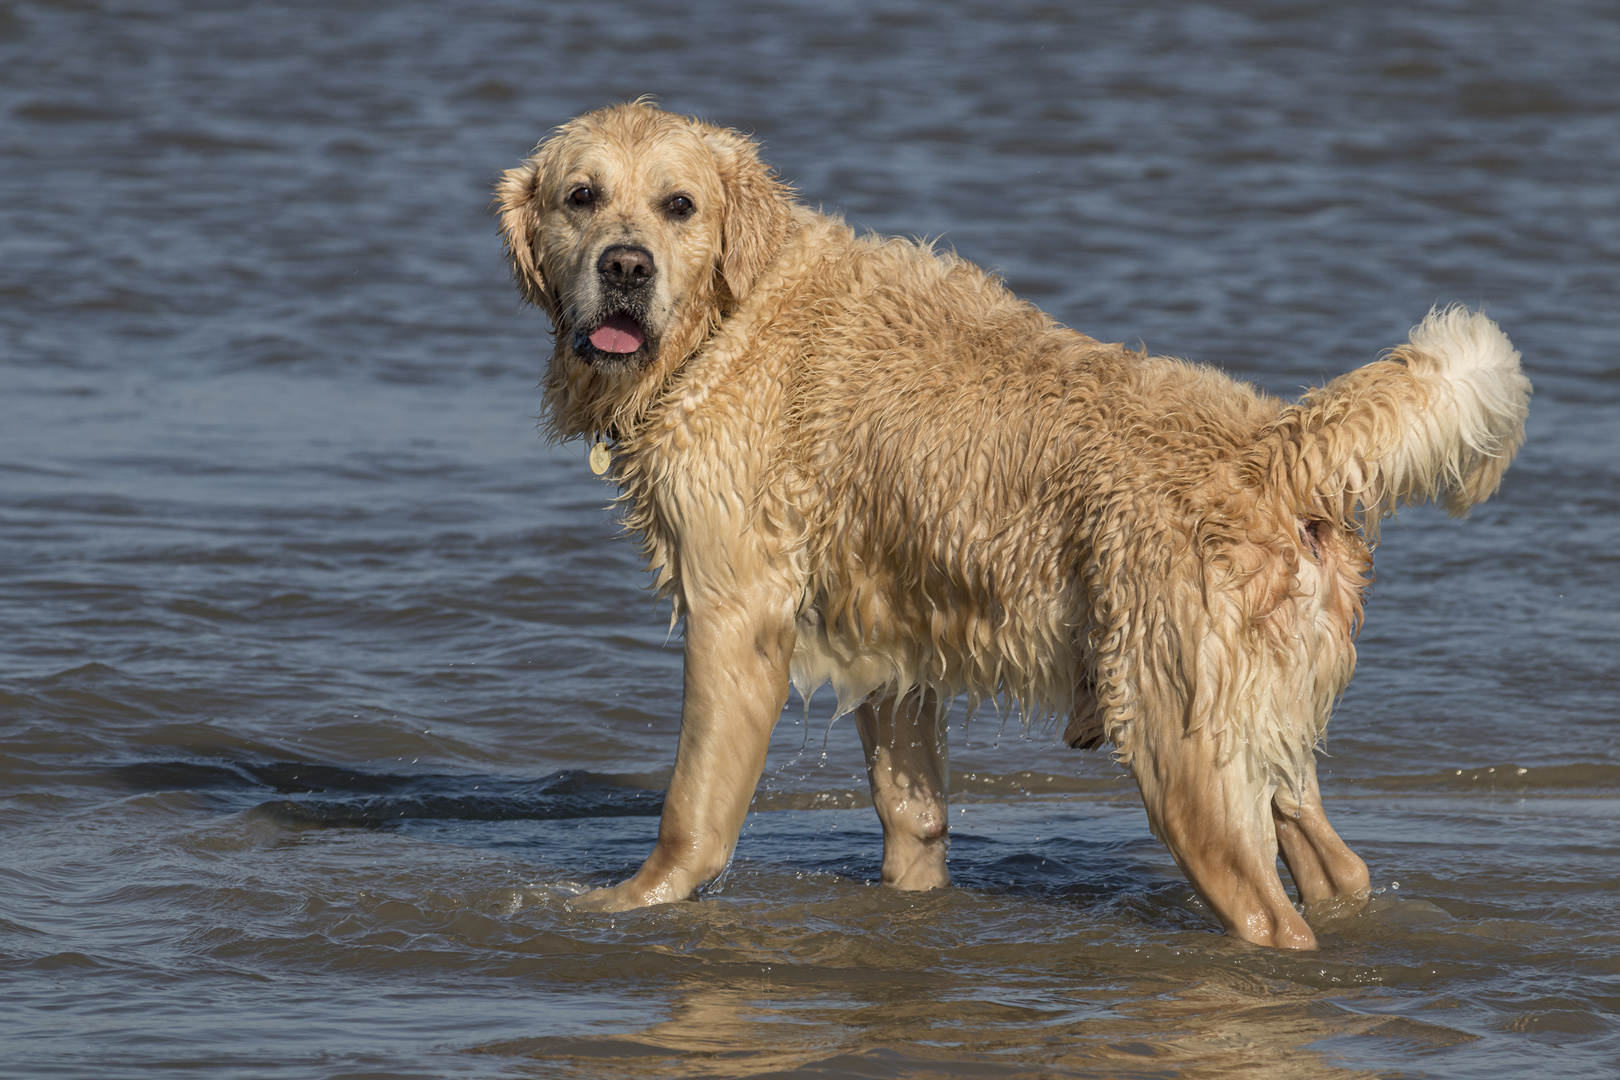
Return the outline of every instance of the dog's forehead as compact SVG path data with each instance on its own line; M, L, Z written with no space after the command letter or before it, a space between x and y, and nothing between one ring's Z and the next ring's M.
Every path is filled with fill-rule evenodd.
M634 190L662 191L681 188L718 186L719 179L712 152L697 133L682 125L649 130L601 128L567 133L561 151L563 180L591 179Z

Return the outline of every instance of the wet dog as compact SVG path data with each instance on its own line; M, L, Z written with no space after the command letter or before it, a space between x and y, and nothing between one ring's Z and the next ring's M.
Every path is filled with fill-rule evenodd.
M883 883L908 890L948 885L944 704L957 697L1015 703L1028 716L1066 716L1065 740L1076 747L1110 744L1135 775L1153 829L1229 933L1275 947L1314 948L1315 936L1286 894L1275 866L1280 853L1305 903L1366 898L1368 870L1334 832L1322 810L1312 753L1356 663L1354 645L1378 522L1401 505L1435 497L1458 515L1491 494L1521 443L1530 390L1511 344L1487 317L1456 308L1433 312L1389 355L1288 403L1208 368L1105 344L1057 324L970 263L905 240L856 235L841 221L798 205L743 135L636 103L596 111L566 124L498 185L500 220L519 289L549 315L556 335L545 383L546 422L554 438L587 437L621 489L626 518L685 628L684 694L677 756L653 853L629 881L582 896L579 906L611 911L685 899L730 859L791 683L805 694L828 681L857 720L884 838Z

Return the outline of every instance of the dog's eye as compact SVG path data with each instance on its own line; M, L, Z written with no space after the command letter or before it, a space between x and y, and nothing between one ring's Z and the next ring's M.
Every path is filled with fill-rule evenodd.
M595 192L589 186L581 186L570 192L567 199L570 205L577 207L589 207L595 202Z
M685 195L675 195L669 199L666 205L666 211L672 218L685 218L691 215L695 209L692 199Z

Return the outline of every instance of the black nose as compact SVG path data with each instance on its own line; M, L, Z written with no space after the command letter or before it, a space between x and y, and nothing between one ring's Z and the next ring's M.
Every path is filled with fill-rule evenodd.
M650 252L641 247L617 245L604 250L598 262L598 272L609 285L620 287L633 287L649 283L655 274L654 260Z

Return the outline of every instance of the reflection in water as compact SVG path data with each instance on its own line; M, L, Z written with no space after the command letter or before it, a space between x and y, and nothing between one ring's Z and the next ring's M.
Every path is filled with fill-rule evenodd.
M1344 1034L1404 1039L1411 1050L1437 1050L1473 1037L1425 1023L1362 1014L1324 1003L1310 990L1215 978L1192 983L1114 977L1096 990L1097 971L1074 989L1030 995L1012 988L988 1001L957 981L922 972L908 979L891 972L851 972L843 979L777 982L773 966L763 965L754 976L739 971L723 986L711 972L673 988L668 1020L626 1033L511 1039L477 1048L477 1052L566 1062L578 1076L602 1075L617 1069L652 1067L661 1076L746 1076L792 1068L837 1075L1007 1075L1052 1067L1076 1075L1215 1078L1266 1075L1358 1077L1376 1074L1336 1066L1308 1044Z

